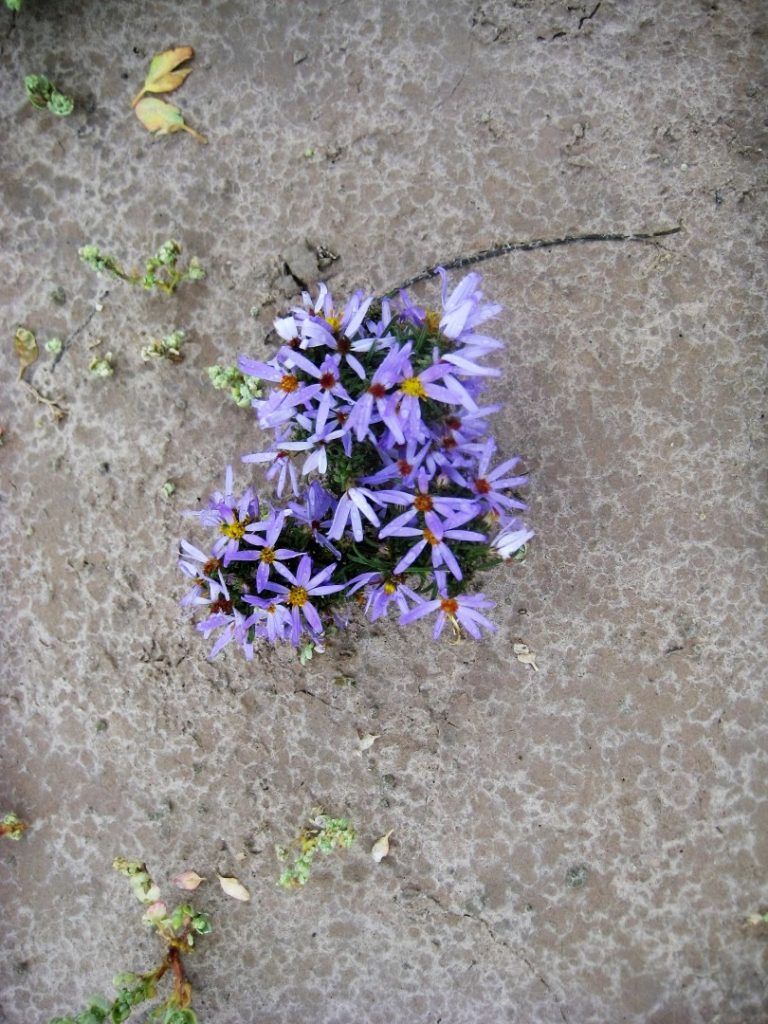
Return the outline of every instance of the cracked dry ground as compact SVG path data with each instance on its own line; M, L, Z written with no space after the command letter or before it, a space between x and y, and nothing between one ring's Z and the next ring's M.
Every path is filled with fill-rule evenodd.
M568 1024L755 1024L766 1019L765 944L743 921L766 902L764 431L765 16L758 0L707 2L317 2L26 2L17 17L0 11L3 359L2 478L4 619L0 804L35 822L21 843L0 848L3 917L0 1017L9 1024L43 1021L108 988L113 971L148 964L154 948L111 861L116 854L142 857L163 886L183 867L240 876L255 898L237 905L209 884L197 894L215 929L190 967L200 1019L211 1024L287 1024L292 1021ZM209 389L204 367L245 352L262 359L271 318L305 281L325 275L340 296L359 286L379 291L434 263L509 240L652 230L682 223L681 233L652 243L594 243L512 254L484 263L486 294L504 304L500 436L505 456L520 451L532 473L530 520L539 533L525 565L484 580L501 630L483 644L433 645L425 631L362 627L301 671L288 652L267 653L249 667L231 650L209 664L201 640L179 616L175 553L183 509L195 507L221 479L223 465L260 443L251 416ZM168 301L93 277L75 255L86 241L132 260L172 235L204 262L209 277ZM197 49L193 73L177 97L190 123L211 137L207 149L188 137L151 140L127 109L153 51L186 43ZM362 837L354 849L324 859L301 894L278 891L274 843L288 839L315 803L352 818ZM69 409L58 425L17 386L10 342L17 322L69 343L58 362L44 353L29 379ZM73 116L57 120L26 105L19 82L30 71L45 71L78 102ZM189 330L188 358L180 365L143 365L140 345L177 327ZM115 376L95 381L86 369L97 340L115 355ZM394 828L392 855L375 866L368 846ZM534 651L538 672L514 659L514 641ZM382 735L360 758L357 730Z

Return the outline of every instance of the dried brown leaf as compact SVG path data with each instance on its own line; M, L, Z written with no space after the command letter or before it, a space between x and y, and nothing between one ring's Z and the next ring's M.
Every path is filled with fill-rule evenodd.
M194 54L192 47L178 47L158 53L152 58L145 82L141 90L133 100L131 106L135 108L138 103L146 93L160 93L173 91L179 87L191 72L191 68L178 69L179 65L193 58Z

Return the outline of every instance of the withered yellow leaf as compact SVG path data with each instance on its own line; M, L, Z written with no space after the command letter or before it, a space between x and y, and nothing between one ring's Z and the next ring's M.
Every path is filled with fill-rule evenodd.
M16 354L19 361L19 376L21 376L26 368L35 363L39 356L39 349L34 333L20 325L17 328L14 341Z
M177 66L194 57L193 47L177 47L158 54L152 58L144 85L132 102L134 108L145 93L160 93L174 91L182 84L192 69L188 68L179 70Z
M185 131L192 135L199 141L205 144L207 140L204 136L187 125L181 112L175 105L154 97L146 96L136 104L135 112L140 121L151 133L159 135L168 135L181 131Z

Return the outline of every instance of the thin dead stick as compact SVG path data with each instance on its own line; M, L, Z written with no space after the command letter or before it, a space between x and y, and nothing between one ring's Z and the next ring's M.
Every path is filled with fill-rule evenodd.
M567 235L552 239L534 239L523 241L511 241L495 247L481 250L426 269L384 293L383 297L392 297L399 291L431 278L440 266L447 270L460 269L513 252L525 252L587 242L635 242L651 240L682 232L682 224L676 226L659 229L655 231L624 234L614 233L589 233L577 235Z
M65 418L66 414L66 410L57 402L43 395L30 383L23 378L20 373L18 378L18 382L40 403L45 405L56 421Z

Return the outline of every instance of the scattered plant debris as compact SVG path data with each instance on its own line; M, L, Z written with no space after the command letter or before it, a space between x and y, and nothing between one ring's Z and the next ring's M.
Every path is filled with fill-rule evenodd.
M58 354L62 352L63 348L63 343L61 339L56 337L54 337L46 341L44 346L47 352L54 354Z
M205 877L200 876L193 870L187 870L174 877L173 884L182 889L189 891L193 891L197 889L202 882L206 881Z
M314 859L318 852L327 854L338 848L349 848L356 840L356 832L347 818L333 818L326 815L321 808L314 808L309 824L303 828L295 839L286 847L276 846L277 857L282 861L287 861L295 850L294 862L282 872L277 885L287 889L293 889L303 887L309 879Z
M151 339L149 344L142 347L141 352L142 359L147 362L157 359L163 359L177 363L183 361L184 356L181 350L181 345L186 336L185 331L177 329L162 339Z
M161 492L167 501L169 499L174 495L176 491L176 486L171 480L168 480L162 485Z
M38 109L47 109L58 116L66 116L72 113L74 106L73 99L61 93L45 75L26 75L24 81L27 96L33 106Z
M534 653L530 651L529 647L525 643L518 641L513 644L513 652L520 663L530 666L535 671L539 671L538 666L536 662Z
M169 912L166 903L160 900L160 891L149 875L145 863L118 858L113 863L114 869L128 878L135 896L146 908L142 921L152 927L157 935L167 945L167 951L157 967L146 973L121 972L114 977L113 984L119 994L111 1001L100 996L91 999L86 1009L79 1015L54 1018L49 1024L120 1024L131 1016L135 1008L145 1002L156 998L158 982L170 971L173 976L173 988L170 994L150 1012L149 1019L162 1019L162 1024L196 1024L197 1016L191 1008L192 986L185 974L182 955L193 951L196 937L210 933L211 927L208 917L197 911L189 904L184 903Z
M249 892L243 884L235 877L218 875L220 885L225 894L236 900L244 902L250 901L251 897Z
M59 420L66 416L66 410L57 402L44 396L30 383L24 379L24 373L26 369L35 363L39 357L39 349L36 338L33 332L20 325L16 331L14 341L16 354L19 361L19 371L17 381L39 402L46 405L54 419Z
M99 274L105 273L133 285L141 284L147 291L156 288L168 295L173 294L180 283L187 281L195 281L205 279L205 272L195 257L191 258L186 270L179 270L177 266L182 250L180 243L171 239L162 244L155 254L147 258L143 274L127 271L114 257L101 253L97 246L90 244L79 248L79 256L84 262Z
M22 833L30 826L22 820L14 812L10 812L5 814L0 822L0 835L16 841L20 840Z
M380 863L389 854L390 844L389 839L395 830L391 830L376 841L371 848L371 855L375 862Z

